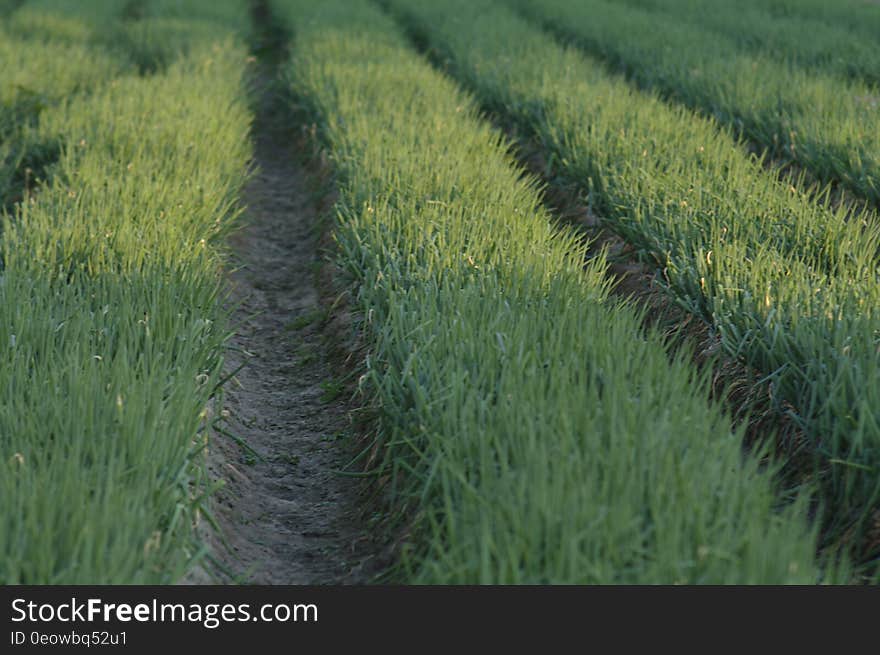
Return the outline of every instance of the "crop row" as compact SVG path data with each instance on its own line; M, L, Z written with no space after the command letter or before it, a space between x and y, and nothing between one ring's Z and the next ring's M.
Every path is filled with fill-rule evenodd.
M142 77L134 67L113 73L112 64L89 93L72 95L57 105L44 107L30 129L35 140L58 143L58 159L47 169L46 182L3 219L0 303L5 309L0 329L0 578L3 583L152 583L178 580L201 552L192 530L207 491L199 452L206 446L207 405L218 384L225 330L219 299L218 263L250 154L245 76L247 53L229 28L195 21L188 38L183 20L169 27L164 40L162 19L139 27L164 44L187 39L186 49ZM32 15L33 22L67 33L73 43L106 17L106 27L126 31L114 15L96 15L103 3L59 3L74 12L65 17ZM189 0L183 4L195 15L211 1ZM88 5L91 15L77 16L74 9ZM50 10L53 2L31 3ZM125 52L127 40L112 45Z
M715 326L725 352L769 376L779 411L790 414L810 436L821 467L829 467L825 501L836 538L853 526L869 527L877 507L880 459L880 360L878 350L880 286L875 265L880 230L867 214L858 221L808 198L775 179L715 124L639 91L574 50L564 48L499 3L451 0L441 7L425 0L393 0L392 4L414 32L494 112L541 141L559 176L576 185L609 225L654 263L677 301Z
M554 31L625 71L641 87L657 90L732 127L779 159L797 162L822 182L836 182L875 205L880 205L880 121L874 87L856 80L845 80L828 73L797 68L763 55L742 53L733 39L679 20L604 0L586 0L574 4L565 0L507 0L531 18L550 26Z
M773 17L792 17L819 20L827 24L839 25L865 38L877 40L880 33L880 8L874 3L864 0L837 0L833 3L822 0L738 0L737 4L746 7L759 7ZM659 0L649 0L654 3Z
M732 3L727 0L625 0L627 4L653 10L678 20L733 37L740 49L771 54L773 58L864 79L875 85L880 81L880 44L876 33L869 36L853 33L847 26L823 20L819 11L808 16L798 15L773 16L772 10L764 2L751 4Z
M47 14L20 10L10 20L0 21L0 107L0 206L8 206L14 200L19 199L22 188L43 163L56 155L55 144L29 143L25 135L30 125L41 111L75 92L92 87L121 73L125 63L105 50L91 45L92 30L83 22Z
M185 53L192 45L212 38L217 33L215 23L237 26L247 24L246 6L242 3L221 3L207 8L196 18L181 19L192 5L165 0L142 0L138 20L125 16L124 7L134 5L117 0L105 0L98 2L72 3L65 0L29 0L0 23L0 139L0 208L10 209L14 202L20 200L25 189L43 177L46 170L59 155L59 144L53 140L40 140L33 126L41 112L81 93L87 93L123 74L156 72Z
M331 156L339 187L336 234L341 263L353 277L369 353L364 385L373 395L379 416L374 447L396 507L408 518L401 571L409 581L438 583L635 582L812 582L819 579L813 552L815 533L805 528L802 498L779 513L770 473L759 471L756 457L742 457L740 435L715 405L708 403L705 383L682 356L670 357L659 334L642 330L639 312L608 297L603 257L585 261L585 246L570 229L554 226L535 185L512 160L507 142L482 120L473 100L411 50L391 20L365 1L279 0L276 4L293 28L295 49L288 73L300 105L308 107ZM508 33L484 26L478 41Z

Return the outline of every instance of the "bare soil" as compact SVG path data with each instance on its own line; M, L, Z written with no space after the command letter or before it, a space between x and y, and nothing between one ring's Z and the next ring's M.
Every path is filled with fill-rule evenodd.
M272 89L270 70L257 81L259 104L253 133L257 171L244 190L245 227L232 237L233 261L229 279L235 329L225 367L228 375L242 367L226 385L222 412L226 419L224 429L242 441L246 447L228 435L216 434L207 460L211 477L225 483L213 499L213 514L223 533L205 530L215 565L194 574L189 582L238 582L260 584L354 584L367 582L378 568L362 518L363 501L359 479L338 474L351 460L352 429L346 388L339 380L340 372L331 355L324 328L331 321L316 283L320 267L318 218L294 135L284 129L286 118Z

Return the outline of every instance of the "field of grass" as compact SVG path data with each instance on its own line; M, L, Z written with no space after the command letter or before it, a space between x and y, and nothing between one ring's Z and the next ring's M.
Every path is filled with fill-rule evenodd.
M859 34L816 13L808 15L774 15L771 6L764 2L753 4L720 0L625 0L627 4L653 10L659 14L715 32L732 37L743 51L771 54L774 59L787 61L817 70L826 70L865 80L875 85L880 81L880 43L876 32L870 36Z
M12 202L21 198L21 193L35 175L39 175L46 160L57 156L57 143L35 143L29 130L42 111L74 93L81 92L125 72L127 62L95 44L95 32L89 23L56 15L22 10L0 25L0 58L4 62L0 72L0 202L8 208Z
M396 545L383 581L437 584L808 584L876 581L880 571L880 143L878 8L855 2L676 0L157 0L0 0L0 307L0 584L174 583L212 556L204 538L216 485L204 465L223 400L224 356L232 326L228 312L229 236L242 211L242 190L254 168L254 120L281 120L315 152L315 184L326 191L336 285L345 287L357 339L357 401L366 417L352 474L370 479L382 529ZM575 196L648 272L665 302L706 329L719 349L701 365L686 331L670 340L637 300L613 292L612 254L594 244L597 228L568 224L546 198L545 189ZM802 441L787 443L770 431L745 438L744 410L711 393L711 378L729 363L751 372L767 387L770 419L796 427ZM286 111L257 113L259 94L279 94ZM273 80L257 58L284 56ZM527 152L541 160L541 180L525 168ZM787 177L778 168L792 161L803 172Z
M473 101L416 55L390 20L366 2L285 1L282 5L294 29L295 53L289 71L296 94L313 111L339 177L337 236L341 261L358 281L358 297L372 346L366 381L381 414L376 447L384 453L380 471L391 471L394 500L412 522L402 565L408 580L421 582L556 583L817 581L800 503L778 514L769 477L758 472L755 458L742 461L738 437L681 356L670 359L658 334L642 331L638 314L608 297L601 256L582 269L584 250L569 230L553 225L533 184L513 162L503 139L478 118Z
M551 28L554 32L626 73L639 86L661 92L670 99L696 109L728 125L780 159L793 161L811 172L818 181L838 183L876 206L880 203L880 121L875 88L866 82L844 79L831 71L802 69L760 53L742 52L734 39L671 16L663 16L607 0L587 0L575 4L564 0L507 0L529 18Z
M249 114L244 83L247 53L230 29L198 30L199 39L189 38L186 53L145 76L118 54L124 43L113 44L114 58L94 38L97 20L119 34L132 27L118 24L120 3L90 3L89 15L60 16L62 3L39 2L22 9L38 37L16 30L16 39L50 39L58 48L41 49L31 65L39 68L43 55L66 85L53 87L51 78L27 77L45 84L50 98L21 125L27 144L53 143L56 160L46 166L44 184L6 216L3 225L0 341L4 348L0 363L0 580L4 583L153 583L178 580L202 548L193 537L193 523L206 491L197 454L205 446L205 408L217 384L225 329L218 303L220 254L249 157ZM211 2L188 2L193 14Z
M772 18L795 18L819 21L825 24L843 27L851 32L869 40L877 41L880 34L880 7L871 0L837 0L833 3L822 0L737 0L736 4L740 7L751 9L760 9ZM629 2L647 3L657 5L667 0L625 0ZM692 0L696 4L701 0Z
M472 87L486 106L541 142L554 163L554 174L579 187L592 207L657 269L680 305L714 325L729 356L740 359L772 380L778 411L793 416L811 438L824 484L831 533L838 539L872 527L880 491L877 472L880 461L880 398L873 396L878 376L878 282L875 261L880 235L874 213L852 216L803 195L770 175L715 122L668 105L650 93L640 92L573 49L567 49L496 2L431 3L418 0L392 0L417 37L436 50L436 58L449 64L451 72ZM475 39L490 26L498 38Z

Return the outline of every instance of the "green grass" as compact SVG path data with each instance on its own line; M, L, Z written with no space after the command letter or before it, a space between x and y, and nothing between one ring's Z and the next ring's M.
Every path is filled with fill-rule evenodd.
M561 45L512 11L487 0L392 0L396 15L432 56L435 67L418 55L394 21L365 0L274 0L294 35L286 82L331 156L338 189L334 228L339 262L352 278L355 308L369 350L360 384L375 416L376 474L391 499L403 543L393 576L412 583L806 583L847 581L853 574L817 552L820 525L806 519L815 484L781 490L766 448L744 454L741 431L708 395L707 376L645 324L641 312L609 295L605 256L590 254L582 234L556 223L542 204L539 185L516 164L509 142L484 120L482 110L543 145L553 184L573 186L667 283L673 300L717 329L726 353L767 374L780 413L787 413L807 432L815 455L824 544L849 546L860 561L877 556L868 539L880 495L880 375L877 261L880 233L875 212L833 208L825 195L777 181L732 135L735 131L876 202L878 135L873 86L840 75L873 79L872 10L774 0L720 22L706 15L662 15L653 0L627 0L652 11L591 1L510 0L576 46L602 55L603 65ZM0 201L5 209L0 249L0 456L0 584L163 583L179 581L204 552L196 532L211 486L203 467L227 336L222 280L226 234L234 222L251 155L246 41L255 40L245 0L33 0L0 4ZM328 403L348 390L342 377L321 385ZM793 39L798 29L829 20L810 43ZM648 92L607 71L607 61L619 67ZM837 52L833 41L850 32L860 35ZM315 320L308 314L290 323L294 331ZM703 119L669 98L716 117ZM259 459L241 443L245 465ZM666 37L688 48L664 48Z
M235 28L246 34L251 32L250 0L225 0L212 3L207 3L202 0L148 0L144 14L149 17L156 17L180 19L186 20L190 24L196 20L216 23L224 29Z
M22 10L28 12L37 12L45 16L51 16L55 18L79 20L86 29L113 27L118 18L122 16L127 4L131 4L131 0L93 0L72 2L68 0L24 0L21 4ZM144 3L151 0L143 0Z
M39 115L45 110L76 94L85 93L132 69L132 65L125 53L107 46L113 43L112 35L119 35L119 6L109 7L107 16L99 17L96 6L89 20L55 11L62 6L49 5L47 11L36 11L29 7L20 8L10 19L0 24L0 59L4 62L0 72L0 211L8 211L30 190L46 178L48 170L60 154L60 145L55 138L39 138L32 128Z
M758 7L766 11L769 16L783 18L801 18L819 20L824 23L840 26L863 38L877 41L880 34L880 9L873 0L836 0L830 3L823 0L738 0L738 4L745 7Z
M863 82L844 80L830 73L800 69L763 55L742 53L733 39L677 20L604 0L585 0L575 3L564 0L507 0L526 15L626 73L639 86L653 90L726 123L781 160L797 162L822 182L836 182L876 206L880 206L880 115L874 102L877 97L875 88Z
M410 521L398 571L406 581L437 583L630 583L817 582L821 577L814 560L815 534L804 521L803 499L780 510L770 471L761 471L755 456L743 457L740 434L713 403L684 353L671 357L658 334L641 329L641 315L608 297L604 258L585 259L585 246L573 231L553 225L534 182L513 162L507 142L479 118L474 101L413 53L393 23L365 2L280 0L274 4L293 29L294 56L288 70L298 103L308 108L331 155L339 187L335 233L341 265L352 274L370 353L363 382L378 411L377 443L396 509Z
M210 4L202 0L145 0L140 20L133 22L127 30L127 37L133 50L141 55L142 67L163 66L193 48L198 48L200 43L211 40L219 29L234 33L247 44L253 39L249 9L250 0L221 0Z
M0 19L7 15L16 9L20 5L23 0L0 0Z
M237 191L247 175L249 114L244 77L247 53L229 30L215 25L213 36L197 25L185 53L146 77L125 70L85 94L71 94L61 104L44 108L31 128L36 138L57 139L61 151L48 182L5 218L2 239L3 262L0 304L8 309L0 326L0 508L0 581L5 584L162 583L177 581L202 553L193 529L207 491L200 455L207 443L208 401L216 392L226 331L219 301L223 239L234 216ZM92 29L91 19L79 17L84 33ZM127 28L108 19L111 30Z
M49 162L57 157L57 145L52 141L40 142L30 138L28 129L41 112L69 96L95 87L126 71L127 62L95 44L96 28L83 20L21 9L10 20L0 23L0 59L4 62L0 70L0 206L8 207L12 201L20 199L23 188Z
M79 94L86 94L121 75L138 71L145 75L159 71L191 50L203 48L217 36L217 21L226 16L229 26L247 36L248 16L244 2L229 2L208 7L195 0L173 3L175 10L168 17L161 12L168 4L143 2L139 5L143 11L139 20L126 19L126 9L133 3L119 1L71 3L67 0L42 0L25 3L0 25L0 57L5 62L0 74L0 207L9 210L14 202L20 201L28 188L46 179L52 164L57 158L59 145L56 139L36 134L32 127L41 112Z
M550 175L563 185L573 184L611 228L635 245L682 307L712 323L728 356L740 360L769 377L778 411L792 417L811 439L817 470L823 480L828 540L844 540L860 547L878 506L880 458L880 359L877 354L880 294L875 263L880 231L872 213L851 218L776 181L718 125L635 89L574 49L566 49L500 4L489 2L447 2L441 7L422 0L393 0L393 4L416 35L451 72L476 92L485 106L524 133L538 139L554 167Z
M627 4L648 9L683 22L732 37L741 50L769 54L775 59L793 62L806 67L838 73L845 76L863 79L875 85L880 81L880 44L876 32L869 36L856 34L844 25L834 23L817 11L804 15L773 15L772 6L763 1L755 3L731 2L727 0L623 0Z

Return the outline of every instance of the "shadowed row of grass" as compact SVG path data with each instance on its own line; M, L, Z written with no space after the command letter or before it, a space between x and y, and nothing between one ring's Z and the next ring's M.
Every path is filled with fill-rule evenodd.
M750 8L760 8L770 16L776 18L796 18L820 20L824 23L841 26L866 39L880 40L880 8L874 0L837 0L830 2L823 0L738 0L737 5ZM654 3L658 0L649 0Z
M780 160L797 162L821 181L838 183L874 205L880 207L880 114L875 87L856 80L845 80L833 74L794 67L765 55L742 53L732 38L678 20L606 0L585 0L574 3L563 0L507 0L530 18L551 28L558 35L624 71L639 87L655 89L672 99L727 124Z
M182 21L168 36L188 42L177 58L146 78L126 68L92 90L43 109L32 128L35 138L56 139L60 150L49 181L5 218L2 239L0 356L0 583L163 583L178 580L201 552L193 528L207 492L198 453L206 447L207 403L218 385L225 329L218 301L222 243L236 211L237 192L246 176L250 152L248 134L250 119L244 79L247 52L233 34L237 26L207 28L198 22L188 37ZM63 18L86 32L102 21L97 3L66 3L89 6L98 16ZM214 4L208 0L186 2L193 15ZM105 27L120 30L115 13Z
M0 18L2 18L16 9L24 0L0 0Z
M499 2L452 0L440 6L425 0L390 1L416 36L499 117L541 142L559 184L573 184L612 229L636 246L683 308L714 325L726 354L769 376L778 412L791 416L808 435L822 484L828 540L855 545L862 559L875 558L880 544L874 541L880 491L880 360L878 349L880 290L875 263L880 231L872 215L851 216L806 197L766 175L760 164L715 124L633 88L575 50L561 46Z
M31 188L45 180L51 165L57 158L60 145L55 138L38 139L33 124L42 111L80 93L88 93L118 76L135 72L146 75L159 72L194 48L216 37L218 26L232 27L247 39L250 35L246 2L234 0L202 7L194 13L192 3L173 0L103 0L99 2L72 3L67 0L31 0L21 5L6 21L0 21L0 57L4 62L0 75L0 208L8 210Z
M335 234L342 265L352 274L370 353L362 382L378 408L375 475L385 476L396 507L408 520L400 573L410 582L451 583L815 582L821 578L814 560L815 532L805 525L803 497L780 510L770 471L760 471L757 458L742 455L741 438L718 408L708 402L706 388L683 355L670 357L659 335L641 330L641 315L608 296L603 256L585 263L585 246L572 231L553 225L535 185L513 161L507 142L480 119L473 100L416 55L388 17L360 0L277 0L274 4L294 30L294 54L289 69L293 91L312 116L335 164L339 193Z
M872 34L855 32L845 23L841 24L830 19L820 7L808 12L775 14L773 6L764 0L753 2L731 2L727 0L623 0L627 4L652 10L675 19L733 37L741 50L770 54L775 59L793 62L806 67L835 72L850 77L863 79L875 85L880 81L880 9L872 8L877 26ZM870 10L862 0L861 8ZM822 2L822 6L839 4Z
M21 199L25 191L44 175L46 167L58 157L59 144L53 139L39 141L33 138L31 127L42 111L75 94L95 87L127 71L130 66L127 61L97 44L99 28L85 20L23 7L9 19L0 22L0 114L0 208L11 209L11 204ZM120 13L110 13L109 19L119 18Z
M51 100L60 99L81 88L90 86L122 72L127 62L118 60L103 49L93 47L99 39L101 25L79 18L67 16L49 10L41 11L28 7L21 7L9 17L0 21L0 55L4 64L0 71L0 138L6 135L23 113L28 113L28 105L46 106ZM118 19L122 13L114 12L106 20Z

